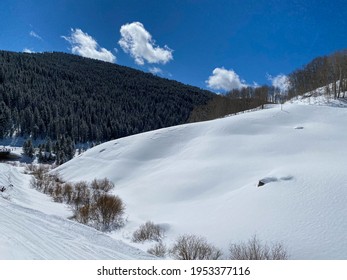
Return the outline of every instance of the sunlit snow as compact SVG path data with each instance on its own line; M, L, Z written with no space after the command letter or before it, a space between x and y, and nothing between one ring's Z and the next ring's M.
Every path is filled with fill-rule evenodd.
M166 236L163 241L169 246L181 234L189 233L204 236L209 242L222 249L227 258L228 247L231 242L245 241L255 234L262 240L269 243L280 242L286 246L290 259L347 259L347 181L346 177L347 155L347 108L342 104L337 105L316 101L311 97L310 103L305 99L284 104L281 111L279 104L267 109L200 123L177 126L149 132L107 142L91 149L56 169L65 180L76 181L107 177L115 183L114 193L120 196L126 204L127 223L124 228L106 235L67 219L72 214L66 206L54 203L47 197L29 187L30 176L22 173L22 169L0 163L0 185L6 185L11 180L13 187L0 194L0 205L2 212L0 216L0 259L145 259L151 256L133 247L148 248L148 244L135 244L131 242L131 233L148 220L166 227ZM265 182L259 187L259 181Z

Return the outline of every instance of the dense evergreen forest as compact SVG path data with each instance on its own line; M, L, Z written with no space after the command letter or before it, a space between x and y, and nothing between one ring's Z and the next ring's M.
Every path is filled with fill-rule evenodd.
M170 80L162 78L130 68L73 55L62 53L39 53L31 54L0 51L0 138L11 135L15 135L27 137L57 140L64 136L68 136L75 142L104 141L164 127L185 123L195 107L206 104L215 95L211 92Z

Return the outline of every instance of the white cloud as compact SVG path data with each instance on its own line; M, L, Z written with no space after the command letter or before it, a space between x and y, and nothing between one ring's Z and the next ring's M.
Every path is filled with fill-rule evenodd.
M37 38L35 39L43 40L41 36L39 36L36 32L32 31L30 31L29 35L32 37Z
M206 82L208 87L215 90L222 90L229 91L233 89L240 89L240 88L248 86L245 81L240 79L240 78L236 72L232 70L228 70L223 67L221 68L215 68L213 71L211 76L204 82Z
M28 48L24 48L22 52L27 53L34 53L34 51Z
M163 74L163 70L161 68L157 67L151 67L148 69L150 73L155 74L153 75Z
M272 82L272 86L279 89L281 93L288 91L290 84L289 80L287 76L283 74L280 74L274 77L268 74L267 75L268 80Z
M112 62L112 63L116 61L116 57L112 53L112 52L104 48L100 47L95 39L86 33L85 33L80 29L71 29L71 37L61 36L71 44L72 50L71 48L73 54L77 54L86 57L100 60L108 62Z
M155 45L155 41L153 40L151 35L144 27L142 23L138 22L134 22L132 23L123 25L120 29L121 38L118 42L124 52L129 53L135 60L138 65L143 65L145 62L150 63L158 63L165 64L174 58L172 55L173 50L166 46L163 48Z

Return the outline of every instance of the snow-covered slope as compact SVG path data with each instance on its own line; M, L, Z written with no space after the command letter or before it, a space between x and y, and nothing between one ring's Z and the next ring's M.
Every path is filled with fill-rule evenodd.
M230 242L244 241L255 234L262 240L269 242L282 242L287 248L292 259L347 259L347 180L346 176L347 158L347 108L285 104L282 111L278 107L201 123L190 124L158 130L108 142L91 149L56 170L67 180L74 181L108 177L117 185L115 191L127 204L128 225L121 231L113 235L130 243L129 235L141 224L148 220L165 225L168 233L165 242L170 243L180 234L192 233L204 236L211 242L227 251ZM260 188L256 186L261 178L269 182Z
M0 186L6 186L6 192L0 192L0 259L147 259L152 257L138 250L97 231L93 229L69 220L67 218L71 213L64 205L52 202L49 197L29 188L30 176L21 173L19 168L13 167L7 164L0 163Z

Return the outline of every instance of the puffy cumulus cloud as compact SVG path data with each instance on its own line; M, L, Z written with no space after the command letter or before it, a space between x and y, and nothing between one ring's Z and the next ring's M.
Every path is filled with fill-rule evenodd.
M34 51L28 48L24 48L22 52L27 53L34 53Z
M62 37L71 44L72 50L71 48L73 54L81 55L81 56L100 60L113 63L116 61L116 57L112 53L112 52L104 48L100 47L95 39L91 36L84 32L80 29L71 29L71 34L69 37L63 36Z
M30 31L29 35L32 37L37 38L35 39L43 40L41 36L39 36L36 32L32 31Z
M211 76L205 81L208 87L215 90L222 90L229 91L233 89L240 89L240 88L248 86L245 82L245 81L240 79L240 78L236 72L232 70L228 70L223 67L221 68L215 68L213 71Z
M143 65L145 62L150 63L158 63L165 64L173 59L172 51L168 46L164 46L164 48L155 45L155 42L152 38L151 34L145 29L143 24L139 22L134 22L132 23L123 25L120 29L121 37L118 43L124 51L132 56L138 65Z
M278 88L282 93L287 92L290 86L290 82L287 76L283 74L280 74L274 77L268 74L267 77L269 81L271 81L273 87Z

